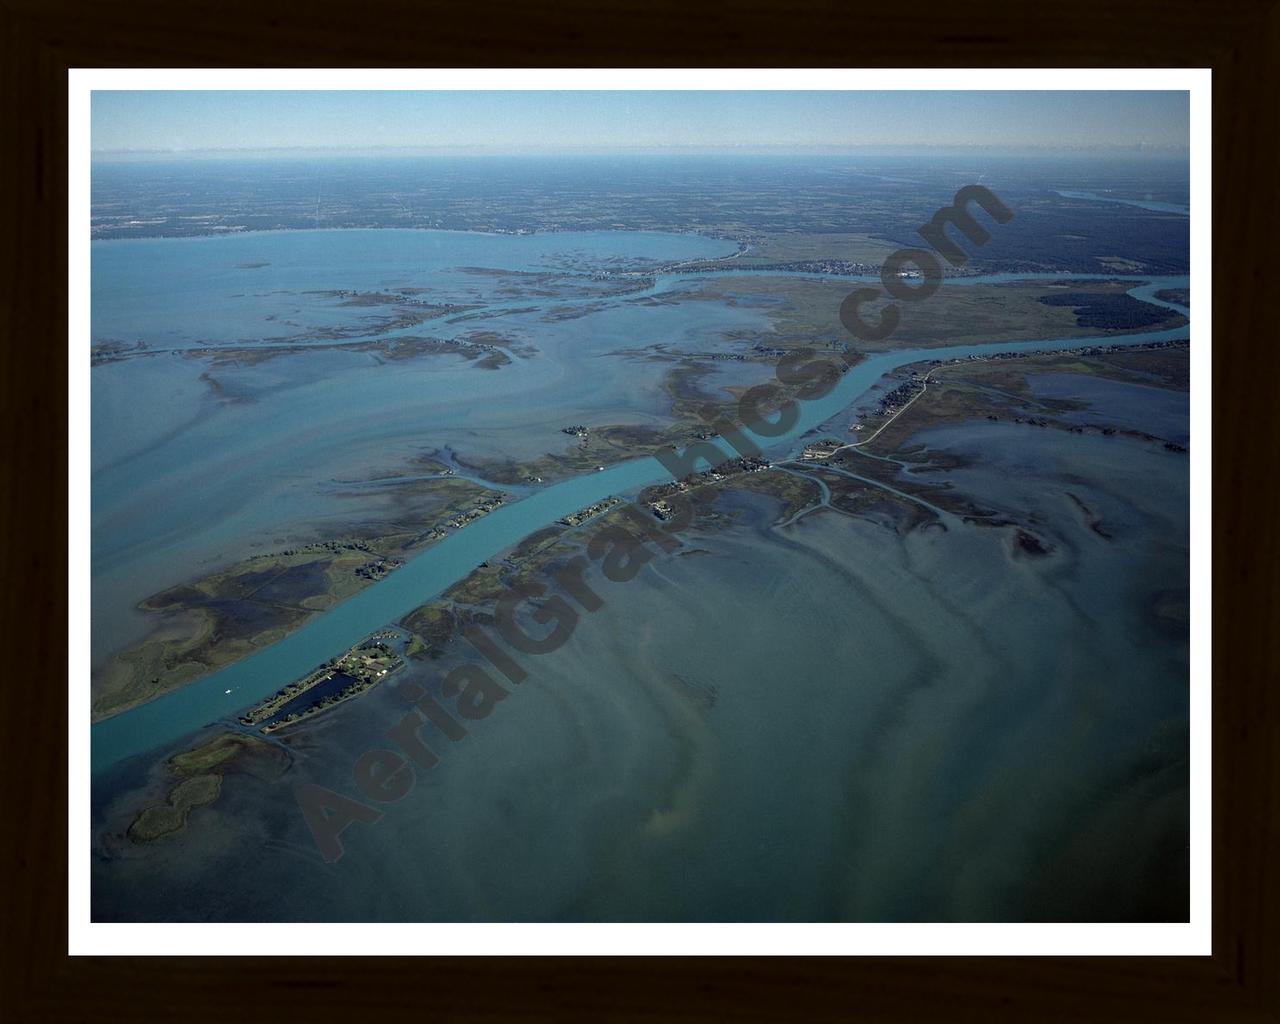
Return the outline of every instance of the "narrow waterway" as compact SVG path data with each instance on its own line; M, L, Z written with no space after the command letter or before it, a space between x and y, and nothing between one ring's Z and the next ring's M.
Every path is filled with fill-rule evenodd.
M645 486L671 479L662 464L650 456L550 485L508 504L448 536L406 562L402 568L316 618L281 641L177 691L93 726L91 765L97 771L170 742L210 723L230 716L434 598L497 553L564 516L611 495L632 494ZM857 401L888 372L911 363L1004 353L1065 350L1092 345L1137 345L1188 338L1189 326L1117 336L968 345L876 353L849 370L828 397L802 404L798 425L782 438L753 438L775 460L793 454L801 437ZM1075 274L1042 276L1001 274L957 279L954 284L999 283L1024 280L1067 279L1131 280L1139 283L1130 292L1134 297L1189 316L1187 308L1153 297L1158 290L1187 287L1190 278ZM674 286L682 275L659 275L654 292ZM733 276L743 271L717 271L696 276ZM722 443L726 455L737 454Z

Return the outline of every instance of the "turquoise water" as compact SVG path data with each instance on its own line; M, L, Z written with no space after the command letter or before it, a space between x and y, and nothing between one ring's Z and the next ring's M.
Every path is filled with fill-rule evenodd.
M1065 198L1080 199L1131 206L1153 212L1171 213L1189 216L1189 205L1172 203L1148 199L1134 199L1100 195L1090 191L1068 190L1058 190L1056 194Z
M289 921L1173 921L1186 919L1187 635L1151 618L1153 599L1187 591L1187 459L1146 443L979 421L918 436L931 453L960 456L963 468L930 472L930 479L1025 523L1052 551L1036 560L1018 557L1012 531L949 519L947 527L898 531L881 517L814 512L780 528L778 500L728 490L716 504L725 520L624 584L591 577L604 602L554 654L524 660L531 676L460 744L423 730L442 757L378 823L347 828L341 861L325 864L297 810L292 787L310 781L357 798L351 767L362 753L384 747L406 704L385 686L281 740L292 767L276 781L228 771L217 805L194 812L184 833L150 845L102 840L93 861L94 920ZM121 835L139 809L173 785L171 773L140 758L99 775L95 836ZM465 645L436 662L408 666L408 677L429 686L470 654ZM1104 523L1110 540L1089 529L1076 500Z
M189 552L193 542L184 532L191 519L214 522L203 541L211 552L271 520L315 510L313 487L290 489L288 467L339 453L371 453L405 432L405 415L430 440L497 422L490 444L512 443L512 453L549 451L542 438L583 413L656 413L661 394L642 374L614 373L598 356L673 337L713 345L723 329L763 323L758 314L703 303L657 306L617 303L578 319L532 322L546 313L546 299L535 313L520 314L539 355L493 375L428 360L429 367L399 366L382 373L344 352L290 356L287 367L253 366L253 386L269 394L271 373L286 374L292 400L284 410L263 399L194 412L192 394L161 395L155 421L125 415L122 394L135 362L95 368L94 403L94 630L128 631L123 580L137 586L180 545ZM716 256L733 250L727 243L690 236L598 233L572 236L483 236L397 231L388 249L373 244L372 232L347 232L359 269L325 270L332 253L331 232L283 233L230 238L117 242L94 247L94 340L120 335L183 348L216 321L222 342L258 337L280 289L432 287L448 302L467 298L516 309L529 299L502 297L487 278L478 285L456 268L476 264L550 273L587 267L643 268L645 261ZM645 457L559 483L522 497L429 548L394 573L270 647L185 688L92 727L95 772L234 713L442 592L489 557L579 507L670 478L658 461ZM1187 337L1185 327L1114 337L958 346L874 354L847 373L828 397L802 405L801 421L785 438L757 441L774 455L793 450L801 436L848 407L889 371L917 360L962 358L983 353L1067 349L1089 344L1136 344ZM248 314L225 291L246 274L264 273L261 304ZM1158 289L1186 286L1188 278L1139 278L1132 295L1182 311L1151 296ZM158 391L191 377L147 361ZM113 450L107 427L124 422L128 458ZM666 274L642 294L658 294L683 280ZM176 324L193 309L202 311L200 332ZM1028 275L992 275L959 283L1025 281ZM120 293L151 310L134 316ZM364 410L361 387L382 403ZM173 290L163 287L168 266L175 266ZM530 413L544 421L530 441ZM200 279L198 268L209 263L212 277ZM588 295L573 301L589 307L598 301Z
M240 559L246 551L269 551L314 539L318 532L349 532L385 499L326 490L325 481L361 479L400 471L416 457L445 447L473 458L531 458L566 446L560 428L571 422L666 426L671 400L662 386L667 364L624 356L625 351L660 341L703 352L724 349L723 331L768 329L762 314L704 303L647 306L620 299L581 298L605 286L580 267L644 270L658 251L678 259L731 253L733 245L696 236L613 233L547 236L494 236L422 232L387 232L386 252L372 242L381 232L296 232L225 238L102 243L94 247L94 340L141 341L160 351L94 367L92 375L93 601L92 643L95 667L145 637L151 625L135 605L148 596ZM300 308L299 322L340 326L354 316L360 324L355 336L377 340L412 334L448 339L479 330L499 332L513 344L513 365L487 372L452 354L388 363L378 352L331 349L318 340L289 342L299 350L264 362L193 354L196 335L217 334L209 349L242 352L279 339L280 302ZM388 328L378 306L342 307L333 297L305 294L323 286L350 289L415 288L426 302L473 306L489 320L439 318L414 328ZM545 281L520 276L572 265L547 296ZM270 265L245 271L256 256Z
M678 235L653 232L574 232L528 235L497 235L469 232L382 229L378 230L253 232L217 237L124 240L93 243L92 326L94 340L116 339L185 348L210 343L278 340L322 324L357 324L379 312L377 307L314 307L315 296L328 290L365 291L411 288L426 290L420 297L429 302L499 299L506 282L473 273L479 268L528 273L568 273L604 269L642 270L660 263L721 257L736 251L735 243L690 234ZM583 297L599 290L584 274L574 283Z

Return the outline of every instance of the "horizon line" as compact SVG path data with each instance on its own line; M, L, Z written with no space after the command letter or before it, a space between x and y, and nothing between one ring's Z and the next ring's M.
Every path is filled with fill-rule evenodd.
M386 155L482 155L505 156L550 155L726 154L827 155L833 156L880 153L894 155L916 152L952 152L1103 153L1188 154L1191 147L1179 144L1155 145L1137 142L1080 145L961 143L853 143L846 145L797 145L748 143L718 146L681 145L661 146L627 146L528 147L517 149L495 146L464 144L437 146L340 146L219 147L180 149L90 149L90 158L167 156L171 157L230 156L249 154Z

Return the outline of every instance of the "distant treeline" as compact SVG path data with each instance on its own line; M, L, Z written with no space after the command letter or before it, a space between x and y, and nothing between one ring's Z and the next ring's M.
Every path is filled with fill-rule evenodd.
M1063 293L1040 296L1039 301L1047 305L1074 307L1078 326L1107 329L1131 329L1152 326L1165 321L1170 315L1170 311L1155 307L1126 294Z

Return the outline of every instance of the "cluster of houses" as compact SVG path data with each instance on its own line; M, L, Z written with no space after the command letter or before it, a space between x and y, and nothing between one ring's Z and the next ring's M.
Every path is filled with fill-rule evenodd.
M1021 351L1011 351L979 354L975 353L945 361L951 364L957 364L969 361L987 361L997 359L1023 359L1040 355L1098 356L1123 351L1158 349L1186 345L1188 341L1181 339L1174 339L1131 344L1091 345L1065 349L1052 349ZM936 366L945 364L943 360L930 360L929 365Z
M239 718L241 724L250 726L265 722L260 731L266 734L311 716L370 688L403 665L403 660L375 635L336 659L330 660L304 677L284 687ZM352 680L339 691L325 696L316 702L273 721L269 721L297 697L339 673Z
M380 580L403 564L399 559L383 557L366 563L355 570L356 575L362 578L373 581Z
M483 499L470 509L447 521L444 525L456 529L460 529L472 522L488 514L505 502L507 496L503 494L498 494Z
M689 476L681 480L651 488L646 492L648 506L658 520L666 520L675 516L675 511L667 499L676 494L730 478L739 474L759 472L769 469L771 464L761 457L744 457L729 460L716 467Z
M447 536L450 528L455 530L461 529L470 523L488 514L507 500L508 494L497 494L483 499L470 509L453 517L442 524L436 526L427 531L422 539L429 541L437 541Z
M367 543L358 539L335 540L316 542L295 548L283 549L265 557L282 557L291 556L302 553L325 551L336 554L345 550L355 550L370 554L374 553Z
M799 456L801 460L808 461L819 460L828 458L837 451L847 446L845 442L830 438L828 438L806 445Z
M887 393L881 398L877 411L879 415L890 415L898 410L925 388L924 377L917 373L913 373L910 379L899 385Z
M559 523L569 526L576 526L621 503L621 499L611 496L576 512L570 514L560 519Z

